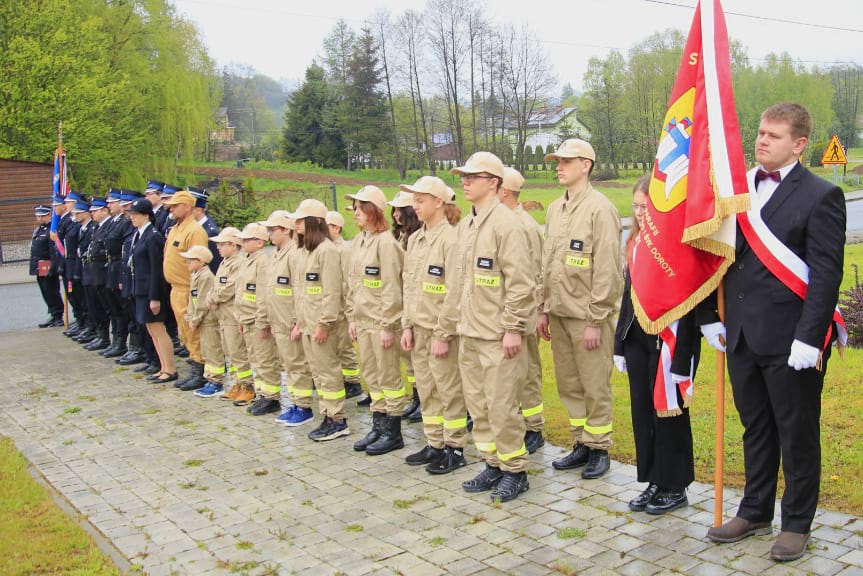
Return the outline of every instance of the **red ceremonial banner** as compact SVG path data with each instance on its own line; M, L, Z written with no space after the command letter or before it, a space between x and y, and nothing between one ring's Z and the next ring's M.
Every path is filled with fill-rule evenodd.
M728 216L748 209L746 170L732 88L729 46L726 25L719 0L710 0L697 6L661 132L649 190L647 208L635 250L637 255L631 266L632 298L639 321L646 331L657 334L691 310L717 287L734 258L735 219Z

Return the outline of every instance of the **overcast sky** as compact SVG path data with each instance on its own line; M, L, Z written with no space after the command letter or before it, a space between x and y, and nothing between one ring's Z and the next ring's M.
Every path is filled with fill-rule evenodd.
M288 0L173 0L178 12L198 24L210 53L220 67L232 63L246 64L278 80L299 83L312 59L323 53L322 40L332 29L338 19L343 18L357 31L377 9L384 8L395 16L409 8L422 10L427 0L325 0L317 2ZM625 53L635 43L658 31L676 27L687 33L694 13L695 0L555 0L535 3L529 0L487 0L487 19L500 23L527 24L544 44L561 85L569 81L576 90L580 90L589 57L606 55L613 48ZM729 35L745 44L753 65L770 52L786 52L808 65L827 65L839 61L863 65L863 0L828 0L824 4L805 0L723 0ZM529 6L536 10L524 13Z

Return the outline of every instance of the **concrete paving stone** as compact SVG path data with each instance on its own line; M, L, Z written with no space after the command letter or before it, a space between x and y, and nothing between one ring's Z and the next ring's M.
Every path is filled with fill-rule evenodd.
M464 557L459 560L453 562L445 567L452 576L466 576L473 575L486 568L486 565L472 558Z
M462 552L453 549L444 544L423 555L423 558L427 561L443 569L448 569L450 565L466 557Z
M504 553L485 559L484 563L508 574L521 574L519 567L526 562L521 556L508 552L504 552Z
M579 540L570 544L569 544L562 548L565 553L581 559L589 559L604 553L608 551L608 548L600 544L586 540Z
M615 572L624 576L652 576L662 571L661 567L645 561L641 559L636 559L616 568Z
M627 534L619 534L602 542L603 545L611 549L622 553L626 553L642 545L642 541L634 537Z
M853 533L853 531L835 528L830 526L821 526L812 532L813 539L821 540L838 544L848 539Z
M775 564L774 562L763 556L755 556L747 554L743 554L726 564L725 566L746 574L759 575L763 573Z
M665 562L659 562L663 559L668 557L673 553L666 548L661 547L654 544L647 543L640 546L627 552L629 556L652 563L665 564Z
M863 550L857 549L858 550L853 550L842 556L838 558L840 562L854 566L863 568Z
M692 576L730 576L734 571L721 565L708 562L702 562L688 569L688 573Z
M863 568L852 566L848 566L840 572L838 576L863 576Z
M486 542L481 542L473 546L462 550L461 552L467 556L480 561L484 561L500 552L499 548Z
M812 555L801 559L798 564L799 568L820 576L832 576L842 571L846 566L845 564L826 558Z
M810 545L809 549L813 555L834 560L848 553L853 549L843 544L836 544L825 542L820 542L816 540Z

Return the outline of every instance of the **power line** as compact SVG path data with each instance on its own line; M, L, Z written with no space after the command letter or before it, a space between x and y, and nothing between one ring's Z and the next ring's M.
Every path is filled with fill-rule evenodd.
M804 22L773 17L756 15L724 10L725 14L744 18L788 24L804 26L832 30L859 33L863 33L863 30L808 22ZM669 0L641 0L645 2L694 10L695 6L681 3L673 2Z

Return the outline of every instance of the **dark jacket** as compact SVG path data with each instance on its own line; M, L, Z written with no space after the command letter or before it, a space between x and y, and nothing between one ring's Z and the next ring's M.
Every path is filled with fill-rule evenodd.
M41 224L36 227L32 235L30 251L29 275L38 275L38 262L41 260L51 260L51 249L50 228L48 224Z
M105 286L110 289L117 290L122 282L124 264L122 260L124 238L129 234L129 230L133 228L131 222L123 215L121 214L116 216L112 217L111 228L106 237L105 242L108 263Z
M211 240L208 242L208 246L213 256L213 258L209 265L211 271L215 274L220 264L222 259L218 251L217 243L216 243ZM219 228L209 215L208 215L206 219L202 224L202 226L206 232L209 238L213 238L219 234Z
M164 238L151 224L134 244L132 251L132 263L131 270L133 294L136 298L145 298L149 300L158 300L164 302L166 295L165 284L162 272L162 267L164 248Z
M816 176L798 163L782 181L761 211L761 216L766 225L781 242L808 264L810 281L805 301L799 298L770 272L755 255L738 228L735 260L724 279L728 349L734 351L744 337L749 349L760 355L780 355L788 353L794 338L817 348L823 347L837 301L843 270L846 217L845 198L840 188Z
M64 242L66 252L65 261L65 274L67 279L80 281L82 272L78 253L78 249L81 237L81 225L70 216L70 219L65 231Z
M90 243L93 237L95 229L98 225L95 221L91 220L79 228L78 246L77 249L78 259L76 263L76 267L77 277L80 278L83 285L88 286L92 285L90 271L85 265Z
M110 233L112 226L111 219L107 219L100 224L94 221L90 224L93 228L85 259L85 276L87 279L87 285L104 287L106 283L108 259L106 239Z
M672 359L671 373L682 375L689 375L693 365L697 367L700 356L700 327L699 318L701 314L699 307L680 318L678 322L675 352ZM648 335L640 329L640 325L633 330L634 324L638 323L631 298L631 279L628 268L625 273L624 291L614 339L614 355L624 356L623 342L637 334L656 341L657 351L661 346L661 341L658 335Z

